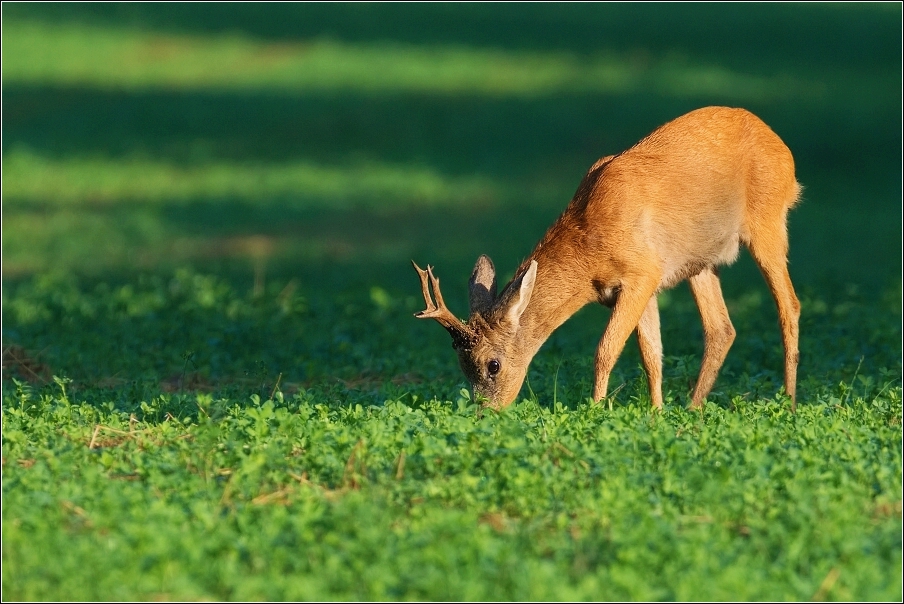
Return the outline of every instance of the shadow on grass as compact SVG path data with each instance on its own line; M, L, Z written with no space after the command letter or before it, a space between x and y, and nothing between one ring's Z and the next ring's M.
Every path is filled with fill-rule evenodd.
M732 104L715 96L686 99L652 94L598 95L564 95L534 99L499 99L465 95L443 96L410 94L374 95L347 93L300 94L265 92L168 91L120 92L81 87L8 84L3 89L4 123L3 154L21 147L49 157L82 156L165 158L179 164L200 164L221 159L258 162L288 162L300 158L331 163L357 158L430 165L447 174L478 173L510 177L573 176L575 180L600 156L626 149L659 125L694 108L709 104ZM761 116L790 146L802 171L851 172L899 167L901 131L888 125L900 121L899 107L885 102L880 110L845 103L842 97L796 107L778 103L746 103L746 107Z

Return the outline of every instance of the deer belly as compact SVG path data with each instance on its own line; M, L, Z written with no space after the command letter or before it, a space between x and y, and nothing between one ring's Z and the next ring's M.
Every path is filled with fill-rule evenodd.
M706 240L695 240L692 245L682 245L672 241L665 253L660 253L660 259L663 273L660 283L662 289L672 287L681 281L697 274L706 268L731 264L738 258L740 239L737 232Z

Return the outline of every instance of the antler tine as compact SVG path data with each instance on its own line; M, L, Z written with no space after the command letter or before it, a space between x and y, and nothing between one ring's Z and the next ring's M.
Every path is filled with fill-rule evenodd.
M433 292L438 310L445 311L450 314L451 314L444 302L439 285L439 279L432 274L432 266L428 265L427 270L428 275L432 286Z
M412 259L412 265L418 273L422 287L422 291L426 306L426 310L414 314L419 318L425 318L431 316L426 313L431 313L437 311L437 307L434 303L430 293L430 287L428 282L428 272L431 268L428 264L428 271L422 270Z
M413 260L412 264L418 273L422 287L422 291L426 306L425 310L415 313L416 318L434 318L449 332L453 339L453 346L457 348L469 348L477 338L478 334L470 327L455 316L445 305L439 285L439 280L432 272L432 266L428 265L426 270L421 269ZM433 296L429 293L432 285Z
M419 318L434 318L441 322L447 329L464 325L445 305L439 286L439 281L432 273L432 266L428 265L426 270L421 269L412 260L412 263L419 275L422 287L422 291L425 301L426 309L415 314ZM433 296L431 296L430 291L431 286L433 291ZM435 296L435 303L433 299Z

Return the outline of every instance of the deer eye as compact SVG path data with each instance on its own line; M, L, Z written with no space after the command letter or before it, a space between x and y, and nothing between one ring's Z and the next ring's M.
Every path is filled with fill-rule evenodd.
M487 366L488 372L491 376L495 376L500 370L501 366L498 360L492 359L494 360L490 360Z

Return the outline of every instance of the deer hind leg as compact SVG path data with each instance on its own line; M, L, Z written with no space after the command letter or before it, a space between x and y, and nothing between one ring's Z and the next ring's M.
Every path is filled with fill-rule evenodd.
M637 337L643 365L647 376L652 404L654 408L662 409L663 405L662 392L662 348L657 296L653 295L648 302L640 318L637 328Z
M701 316L704 334L704 352L699 376L692 397L691 409L698 409L702 407L703 401L712 388L729 349L734 341L736 333L731 321L724 301L718 276L712 268L708 268L689 279L690 287Z
M599 401L606 397L609 377L617 359L621 352L630 333L636 329L648 305L650 298L654 295L659 282L658 276L647 278L636 284L623 284L611 314L609 322L598 346L595 362L596 373L595 377L594 400Z
M763 229L751 236L750 250L764 277L776 303L784 348L784 366L785 390L792 402L791 409L793 413L796 409L796 379L799 356L798 348L799 332L800 303L795 293L787 267L788 244L784 216L781 221L776 222L777 228L769 230Z

